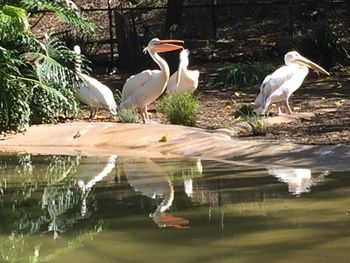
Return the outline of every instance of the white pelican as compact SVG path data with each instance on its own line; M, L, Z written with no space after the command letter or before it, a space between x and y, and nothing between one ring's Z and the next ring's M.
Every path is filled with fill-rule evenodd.
M104 109L108 110L111 114L116 115L116 111L117 107L112 91L108 87L97 80L96 79L81 72L81 48L77 45L73 47L76 54L76 59L75 68L80 77L83 82L79 85L78 89L80 89L76 93L77 99L86 104L90 107L90 119L96 115L97 109Z
M303 81L309 72L308 68L311 68L319 72L321 72L327 75L331 75L327 71L318 65L309 60L302 56L296 51L291 51L286 54L284 58L285 62L285 65L279 68L271 74L265 77L260 87L260 92L258 96L255 101L257 107L256 114L264 114L268 108L271 103L283 103L287 108L289 114L292 114L289 104L289 98L301 85ZM282 114L280 107L278 104L278 115Z
M187 68L189 64L189 58L188 60L189 52L186 48L184 50L180 52L180 61L178 69L178 71L173 74L170 78L166 88L166 92L182 91L186 91L193 92L197 89L198 85L199 74L200 74L198 70L190 70Z
M77 5L71 0L64 0L69 9L70 9L79 17L81 16L80 11Z
M136 108L140 109L140 113L144 122L148 121L147 106L157 99L163 92L169 79L170 73L168 65L164 59L159 56L157 52L164 52L176 50L182 48L183 41L179 40L159 40L158 38L154 38L149 42L147 47L142 51L149 53L153 60L157 63L161 70L146 70L136 75L129 77L123 87L120 107L129 109Z

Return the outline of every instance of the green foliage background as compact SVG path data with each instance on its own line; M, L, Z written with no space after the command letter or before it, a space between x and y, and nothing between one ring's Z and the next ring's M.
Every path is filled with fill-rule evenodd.
M75 54L62 42L47 35L44 40L40 41L33 36L28 22L26 9L31 10L45 10L52 11L63 20L75 27L93 30L91 22L84 20L65 5L64 1L32 0L7 1L1 0L0 5L0 132L19 131L26 129L30 123L51 123L62 119L74 117L79 113L79 104L74 96L74 89L77 77L74 71L74 62Z

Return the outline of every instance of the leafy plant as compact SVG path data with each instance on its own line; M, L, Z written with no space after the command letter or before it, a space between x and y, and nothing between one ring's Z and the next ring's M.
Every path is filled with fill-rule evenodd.
M88 20L84 19L77 13L66 5L65 1L49 0L20 0L20 5L24 8L28 10L50 11L55 12L56 15L64 21L77 28L82 29L86 29L90 31L94 30L92 22Z
M20 44L21 46L24 39L29 37L26 18L24 10L18 8L7 6L5 5L0 11L0 59L1 63L0 72L0 132L11 130L18 130L26 127L29 122L30 110L28 102L32 94L32 88L27 86L27 84L23 79L20 69L22 67L23 63L19 57L17 48ZM14 30L11 34L10 32Z
M221 69L217 72L217 75L213 81L214 84L221 84L227 87L235 86L242 87L260 84L266 75L270 74L274 69L274 65L267 63L262 63L239 63L228 66Z
M311 59L322 66L327 70L336 65L344 63L349 62L350 57L348 52L345 47L340 41L339 37L341 34L337 28L328 24L327 22L318 22L313 24L310 30L306 34L299 37L295 40L295 44L297 48L302 54Z
M247 120L248 125L251 127L253 135L256 136L265 136L267 133L267 125L265 120L260 116L251 116L253 117L249 117Z
M39 9L52 6L50 10L68 17L73 16L72 21L84 20L71 10L61 13L61 9L69 9L63 2L42 0L37 1L23 0L16 1L0 1L0 59L1 63L0 72L0 132L17 131L25 129L31 121L35 123L54 122L62 118L69 118L77 115L79 108L79 104L74 97L74 87L77 77L74 71L74 64L75 54L65 46L63 42L47 36L45 42L41 42L34 38L30 30L26 11L20 7ZM18 6L5 5L10 3Z
M199 102L197 98L192 93L188 92L173 92L175 93L170 93L166 95L161 99L157 102L156 107L158 111L165 115L165 116L170 123L175 124L190 126L194 126L196 122L198 114L199 106Z
M120 108L118 108L117 111L117 115L119 119L122 123L138 123L139 121L139 119L137 111L128 109Z
M244 118L252 116L256 115L255 114L254 109L252 105L242 104L237 106L238 109L233 113L233 114L236 119L240 118Z
M60 117L65 118L76 117L79 112L79 104L74 97L74 93L76 78L74 71L73 72L74 64L75 54L69 49L62 42L57 39L46 36L46 43L40 43L44 53L38 52L27 53L23 56L33 58L34 65L33 68L38 81L34 87L33 96L30 105L32 110L31 121L33 123L52 123L58 120Z
M256 115L254 109L251 105L241 104L238 108L233 114L235 118L239 119L240 118L244 120L250 127L254 136L265 136L267 133L267 126L266 121L262 118L264 117L258 116Z

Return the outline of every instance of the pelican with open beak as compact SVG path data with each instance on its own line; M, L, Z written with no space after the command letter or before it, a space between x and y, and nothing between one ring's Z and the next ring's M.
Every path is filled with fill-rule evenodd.
M149 119L147 111L147 106L156 100L163 92L169 79L170 73L169 67L167 63L158 53L172 51L180 49L183 49L183 40L161 40L157 38L153 38L148 44L144 51L149 53L152 58L159 66L160 70L145 70L136 75L129 77L123 87L120 107L128 109L139 108L144 124Z

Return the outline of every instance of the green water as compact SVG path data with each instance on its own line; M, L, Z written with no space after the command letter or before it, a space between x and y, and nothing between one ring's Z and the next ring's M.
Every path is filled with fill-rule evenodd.
M134 158L111 156L97 158L77 156L34 156L28 155L0 155L0 262L298 262L348 262L350 255L350 175L348 171L323 171L313 167L298 167L254 166L209 160L189 159L162 159Z

